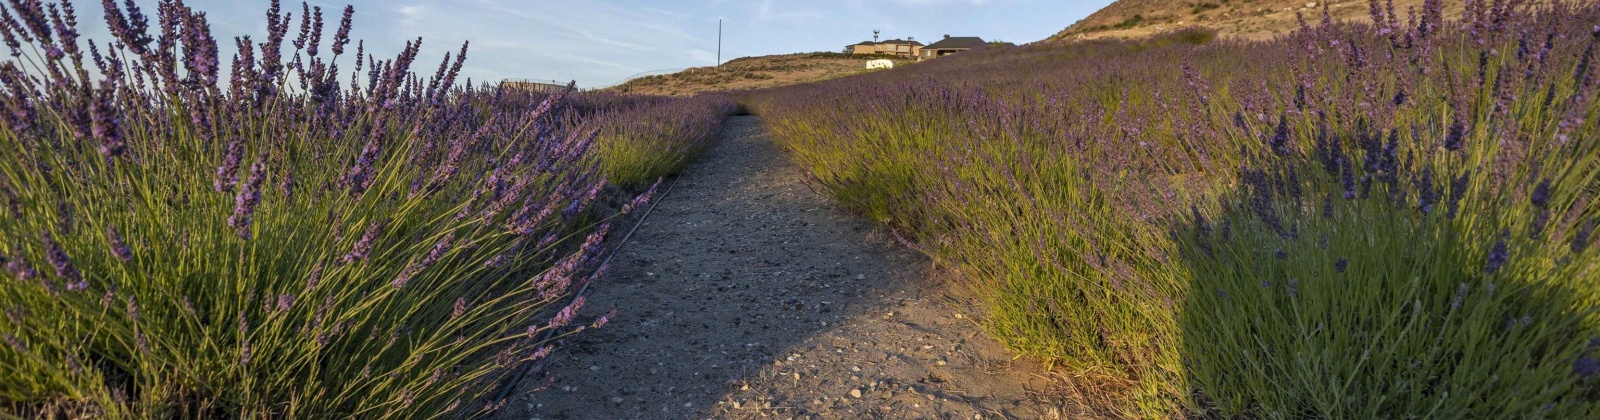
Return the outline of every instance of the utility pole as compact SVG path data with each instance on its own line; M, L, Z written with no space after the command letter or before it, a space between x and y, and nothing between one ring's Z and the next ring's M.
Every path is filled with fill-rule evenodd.
M718 36L717 59L717 63L716 67L720 69L720 65L721 61L720 58L722 50L722 19L719 18L718 31Z

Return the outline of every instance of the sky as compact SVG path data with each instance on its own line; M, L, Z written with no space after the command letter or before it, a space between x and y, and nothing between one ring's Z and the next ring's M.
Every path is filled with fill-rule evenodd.
M321 6L331 34L346 3L356 8L352 38L366 41L367 51L382 59L399 53L406 41L422 37L424 45L414 70L430 73L447 52L457 51L465 40L472 43L461 75L476 82L515 79L576 81L581 88L611 85L641 73L713 65L717 63L718 19L723 20L722 61L739 57L821 51L841 51L847 45L871 39L874 28L886 39L913 37L926 44L946 36L979 36L986 40L1024 43L1045 39L1112 1L1108 0L436 0L312 0L310 6ZM264 40L267 0L186 0L190 7L206 12L224 55L232 57L234 36L245 35ZM107 40L98 1L72 0L78 8L83 32L96 40ZM154 14L156 0L135 0L148 13ZM300 15L300 2L283 2L284 10Z

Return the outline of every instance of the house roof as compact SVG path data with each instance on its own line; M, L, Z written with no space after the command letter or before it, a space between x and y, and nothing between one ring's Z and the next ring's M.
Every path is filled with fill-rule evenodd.
M880 45L883 44L898 44L920 46L925 45L917 41L911 40L891 39L893 40L880 41L882 42L865 41L856 44L852 44L852 46Z
M924 49L970 49L980 47L987 45L985 41L978 37L947 37L930 45L925 46Z
M892 39L892 40L883 41L881 44L899 44L919 46L923 46L923 44L917 41L911 40Z

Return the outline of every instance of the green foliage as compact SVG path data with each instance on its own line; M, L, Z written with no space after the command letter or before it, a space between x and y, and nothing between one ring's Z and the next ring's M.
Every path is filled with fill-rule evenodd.
M1130 29L1138 26L1145 21L1144 17L1138 13L1127 19L1112 26L1111 29Z

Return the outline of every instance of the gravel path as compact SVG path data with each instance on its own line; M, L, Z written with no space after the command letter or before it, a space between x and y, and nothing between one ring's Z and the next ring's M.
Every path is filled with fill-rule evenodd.
M562 342L545 371L529 375L502 414L513 419L861 418L1076 418L1083 415L1036 363L1014 358L975 325L970 301L944 293L927 260L892 243L873 223L844 211L809 186L804 175L763 133L755 117L734 117L716 146L686 170L683 178L613 262L607 276L594 286L585 317L592 317L614 308L620 313L607 327Z

